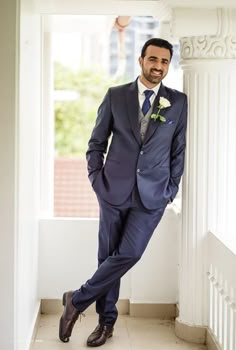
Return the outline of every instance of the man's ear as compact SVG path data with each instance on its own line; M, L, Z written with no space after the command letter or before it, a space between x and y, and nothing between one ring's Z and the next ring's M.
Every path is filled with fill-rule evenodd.
M142 57L140 56L138 60L139 62L140 67L142 65L142 61L143 61Z

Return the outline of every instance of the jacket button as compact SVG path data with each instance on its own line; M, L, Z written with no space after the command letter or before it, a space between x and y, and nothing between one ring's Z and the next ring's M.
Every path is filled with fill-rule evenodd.
M140 153L142 156L144 152L141 150Z
M140 171L140 169L137 169L137 173L141 172Z

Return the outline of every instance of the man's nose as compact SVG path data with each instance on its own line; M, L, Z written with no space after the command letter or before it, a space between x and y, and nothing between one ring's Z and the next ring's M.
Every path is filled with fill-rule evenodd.
M160 62L155 62L155 63L154 67L158 70L162 70L162 63Z

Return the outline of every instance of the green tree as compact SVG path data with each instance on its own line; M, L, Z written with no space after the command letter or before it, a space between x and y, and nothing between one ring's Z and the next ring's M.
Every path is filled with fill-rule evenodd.
M74 101L55 101L55 151L58 156L84 156L86 151L89 138L96 119L97 110L108 87L124 83L125 79L119 80L115 80L97 69L92 70L74 71L56 62L54 66L54 90L64 90L78 92L78 99Z

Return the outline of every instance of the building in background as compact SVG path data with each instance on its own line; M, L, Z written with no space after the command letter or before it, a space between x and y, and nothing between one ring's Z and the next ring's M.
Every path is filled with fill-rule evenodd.
M115 25L112 30L110 38L109 69L111 75L116 75L117 73L122 74L129 80L134 80L138 74L139 76L139 66L136 59L140 56L141 49L145 41L146 41L152 37L157 35L159 23L155 18L150 16L148 17L132 17L130 22L125 28L121 36L120 30ZM120 63L122 66L122 59L125 63L123 66L123 70L118 68ZM119 42L123 39L123 43ZM123 49L124 52L119 52Z

